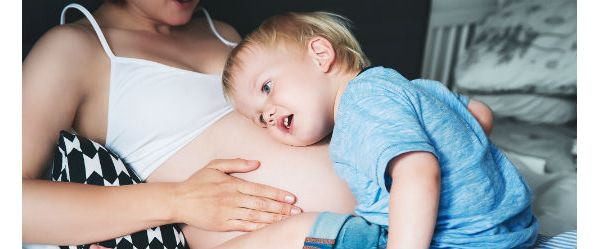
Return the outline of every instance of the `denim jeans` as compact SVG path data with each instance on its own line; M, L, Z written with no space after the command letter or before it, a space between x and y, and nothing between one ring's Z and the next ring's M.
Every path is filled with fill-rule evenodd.
M324 212L319 215L314 224L309 235L305 240L303 248L309 249L369 249L386 248L388 230L387 226L383 226L371 223L361 217L352 215Z

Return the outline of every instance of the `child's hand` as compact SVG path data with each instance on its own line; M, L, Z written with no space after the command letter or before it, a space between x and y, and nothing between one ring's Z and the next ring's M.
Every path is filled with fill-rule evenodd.
M469 112L473 115L488 136L491 134L493 126L493 114L491 109L483 103L477 100L471 99L468 104L468 108Z

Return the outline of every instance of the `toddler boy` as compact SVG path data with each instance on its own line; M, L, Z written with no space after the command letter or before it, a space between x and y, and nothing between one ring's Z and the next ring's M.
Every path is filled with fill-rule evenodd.
M330 156L338 175L346 181L357 199L356 216L325 213L319 215L305 243L306 247L327 248L374 248L387 246L393 248L517 248L532 246L539 226L531 211L531 193L513 164L488 139L477 118L490 130L492 122L477 112L482 104L453 93L440 83L428 80L408 80L394 70L382 67L367 67L369 63L342 16L324 12L288 13L270 18L240 43L232 52L223 73L224 92L237 111L268 131L272 137L283 143L296 146L304 146L316 143L331 133Z

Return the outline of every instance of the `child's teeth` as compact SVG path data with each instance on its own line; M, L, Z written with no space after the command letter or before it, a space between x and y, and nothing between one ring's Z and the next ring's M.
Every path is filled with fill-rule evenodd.
M284 119L284 125L287 127L285 128L289 128L289 116Z

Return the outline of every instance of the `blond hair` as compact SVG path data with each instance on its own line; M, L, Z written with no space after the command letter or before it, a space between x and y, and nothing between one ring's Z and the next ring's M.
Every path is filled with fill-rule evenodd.
M349 19L337 14L319 11L303 13L290 12L268 18L255 30L243 39L231 52L225 66L222 77L223 89L226 96L231 93L233 73L232 72L240 66L239 53L254 45L258 45L268 47L274 47L282 42L286 42L286 44L294 44L300 47L305 47L310 39L319 36L327 39L331 44L335 52L337 65L344 71L359 70L370 65L370 62L363 52L358 42L351 32Z

